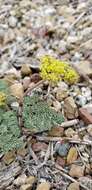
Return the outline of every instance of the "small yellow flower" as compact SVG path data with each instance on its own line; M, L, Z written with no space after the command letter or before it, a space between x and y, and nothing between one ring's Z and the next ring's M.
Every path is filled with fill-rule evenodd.
M62 80L68 83L69 84L73 84L77 82L79 78L79 77L75 70L65 62L61 61L49 56L45 56L43 57L42 57L41 61L41 65L40 67L41 73L40 73L42 78L45 80L48 80L54 83L56 83L60 81L61 80Z
M6 103L6 98L7 100L5 93L1 92L0 93L0 106L4 106Z

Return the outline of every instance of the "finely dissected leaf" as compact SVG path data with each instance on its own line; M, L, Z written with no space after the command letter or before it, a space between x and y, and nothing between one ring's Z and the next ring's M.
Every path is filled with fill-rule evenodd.
M4 80L0 80L0 92L4 92L6 95L9 91L9 89L7 84Z
M64 119L61 114L58 113L50 108L49 107L46 102L45 102L41 100L40 99L38 95L33 95L35 96L29 97L28 96L24 98L23 110L23 114L24 126L25 128L29 128L31 131L35 132L39 132L47 130L48 130L52 129L50 128L57 124L61 124L64 120Z
M23 143L22 140L19 139L20 135L20 130L18 126L18 123L16 113L12 111L8 111L4 113L1 115L0 134L0 152L8 152L8 151L13 149L16 148L20 147Z

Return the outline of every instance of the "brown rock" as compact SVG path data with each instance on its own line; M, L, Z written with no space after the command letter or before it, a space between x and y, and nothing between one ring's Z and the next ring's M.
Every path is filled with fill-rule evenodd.
M40 81L41 79L40 75L38 73L34 73L31 77L31 82L32 82L36 83Z
M71 183L67 189L68 190L80 190L79 185L79 183L75 182L73 183Z
M67 97L68 97L68 93L67 89L64 89L58 88L56 94L56 99L59 101L61 101Z
M56 164L57 164L63 167L65 166L65 161L62 157L58 156L57 155Z
M91 65L89 61L80 61L80 64L78 64L78 68L81 70L79 71L83 71L81 72L87 75L92 75L92 69Z
M75 103L73 98L71 97L69 97L65 99L64 104L64 110L65 116L69 119L73 119L78 117L78 112L77 107Z
M23 99L23 94L24 90L23 92L23 87L21 83L17 83L13 84L10 88L11 92L12 95L20 99Z
M65 133L65 136L69 137L69 138L74 136L76 133L72 128L67 128L69 129L66 129L64 133Z
M51 186L49 182L42 182L42 183L38 185L36 190L50 190Z
M59 112L61 110L61 106L60 102L57 101L53 101L53 105L56 111Z
M34 87L35 85L34 81L33 83L32 81L29 85L29 87L30 89Z
M28 89L30 82L30 77L25 77L23 80L23 86L24 90Z
M32 176L30 176L26 178L25 182L26 184L30 184L32 187L33 185L36 181L36 177Z
M5 163L6 164L8 165L14 161L16 157L15 151L10 151L4 155L3 160Z
M38 142L34 144L33 143L32 147L35 152L38 152L42 150L46 150L48 146L46 143L42 142Z
M21 186L20 189L21 190L31 190L32 188L33 187L29 184L25 184Z
M77 158L78 157L78 153L75 147L71 147L68 153L67 158L67 164L70 164L74 162Z
M21 71L22 76L26 76L30 75L32 71L31 70L28 64L22 64Z
M87 131L91 137L92 135L92 124L90 124L87 129Z
M56 137L55 136L59 137L63 136L64 132L64 128L63 128L59 126L55 126L57 127L52 127L50 131L48 133L49 137L50 136Z
M71 168L69 172L69 175L72 177L77 177L78 178L84 176L84 166L80 166L73 164L72 163Z
M83 121L87 124L92 124L92 115L87 111L88 110L84 108L80 108L79 111L79 115Z
M25 184L26 178L28 177L24 174L21 175L15 179L13 184L17 186L21 186L21 185Z
M24 157L27 153L27 150L24 146L23 148L19 148L17 151L18 156Z
M15 82L17 78L15 74L7 74L4 78L4 79L9 86L10 86L14 83L12 82Z

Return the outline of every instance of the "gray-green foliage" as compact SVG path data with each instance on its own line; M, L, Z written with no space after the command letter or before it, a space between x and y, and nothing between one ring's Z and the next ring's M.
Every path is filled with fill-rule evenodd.
M23 114L24 126L25 128L29 128L32 131L36 132L40 132L46 130L50 130L51 128L52 127L57 124L61 124L64 120L64 119L61 114L58 113L50 108L49 107L44 101L40 100L41 99L37 96L39 95L35 95L31 97L25 97L23 107Z
M18 126L18 122L17 117L15 112L11 111L4 112L1 108L0 111L0 152L8 152L8 151L13 149L16 148L20 147L22 144L23 143L21 139L20 141L20 130Z
M4 80L0 80L0 91L5 93L6 95L9 91L9 89L7 84Z
M6 104L10 105L13 101L16 101L16 98L11 95L10 90L8 85L4 80L0 80L0 92L1 92L5 93L6 97Z

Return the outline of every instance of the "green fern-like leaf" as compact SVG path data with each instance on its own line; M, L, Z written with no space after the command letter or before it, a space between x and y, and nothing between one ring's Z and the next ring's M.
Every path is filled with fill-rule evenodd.
M61 124L64 120L63 116L50 108L49 107L46 102L45 102L41 100L40 99L38 95L35 95L31 97L25 97L24 101L23 110L23 114L24 126L25 128L29 128L31 131L35 132L39 132L47 130L48 130L52 129L50 128L57 124Z
M18 126L18 123L16 113L12 111L8 111L4 113L3 113L1 117L0 132L0 152L8 152L8 151L13 149L16 148L20 147L23 143L21 139L20 141L20 130Z

